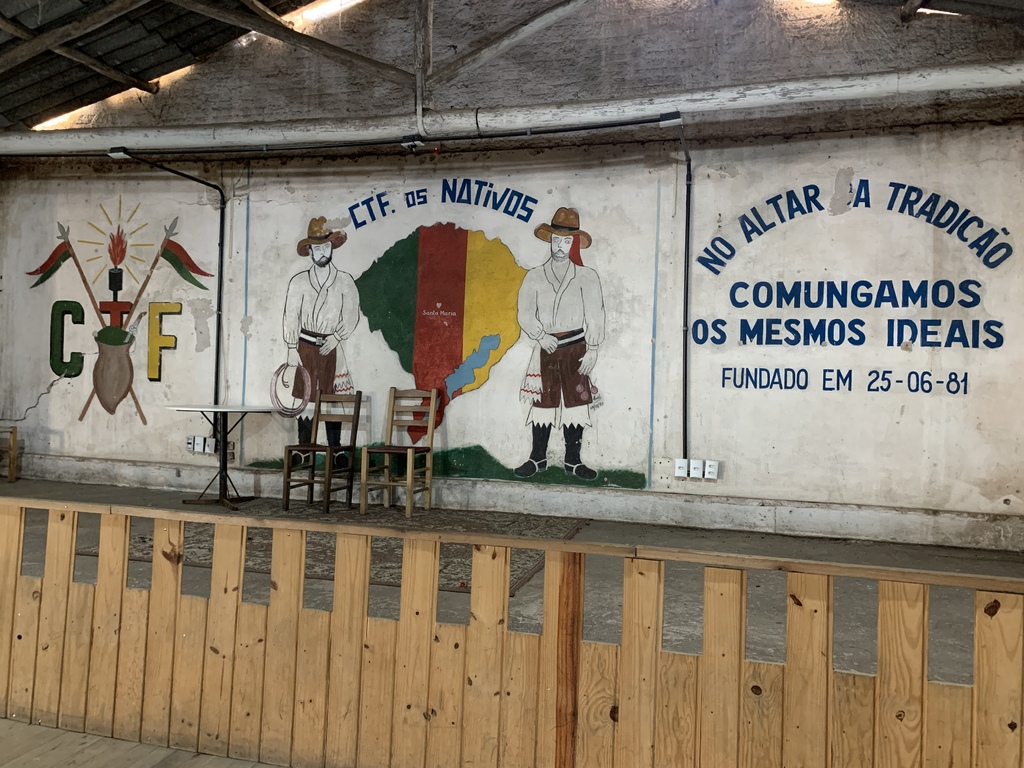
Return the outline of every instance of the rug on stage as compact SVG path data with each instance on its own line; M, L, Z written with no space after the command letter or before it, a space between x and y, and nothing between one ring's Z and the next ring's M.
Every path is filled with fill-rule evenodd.
M441 510L415 511L413 519L406 519L400 507L371 509L365 516L346 509L324 515L321 506L292 502L289 512L282 512L280 500L262 499L244 505L237 514L246 517L273 517L321 522L338 522L415 530L488 534L539 539L570 540L585 526L586 520L495 512ZM442 592L470 592L472 545L443 542L440 549L439 588ZM372 541L370 584L400 587L402 564L402 538L373 536ZM306 550L306 578L333 580L335 557L335 533L308 531ZM185 522L185 566L212 567L213 524ZM272 528L248 527L245 571L253 573L271 573ZM513 548L510 557L510 597L544 567L544 551ZM128 559L150 563L152 555L152 522L144 518L133 518ZM77 555L98 556L98 545L79 547Z

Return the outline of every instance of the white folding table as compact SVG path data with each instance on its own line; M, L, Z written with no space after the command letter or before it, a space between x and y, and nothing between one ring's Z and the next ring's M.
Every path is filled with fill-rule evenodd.
M228 437L249 413L273 413L272 406L218 404L220 405L175 405L167 407L175 411L200 413L213 426L219 461L218 471L197 499L184 499L185 504L216 504L235 510L238 503L253 500L254 496L240 496L228 473ZM204 498L215 481L219 481L217 497ZM228 414L238 414L237 420L228 428ZM234 496L228 495L229 484Z

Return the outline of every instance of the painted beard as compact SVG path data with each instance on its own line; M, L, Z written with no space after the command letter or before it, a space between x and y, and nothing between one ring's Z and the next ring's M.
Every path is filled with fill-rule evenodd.
M314 258L313 263L318 267L324 267L332 262L332 256L333 255L329 254L320 258Z
M568 252L561 249L557 249L552 252L552 258L556 261L562 262L568 258Z

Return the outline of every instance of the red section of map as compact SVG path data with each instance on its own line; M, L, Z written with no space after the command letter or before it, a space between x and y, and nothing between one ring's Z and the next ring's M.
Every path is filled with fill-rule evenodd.
M445 388L445 378L458 368L463 361L463 328L466 270L467 232L449 224L419 229L418 283L414 342L413 373L417 387L427 389L437 386L440 392L439 417L450 397Z

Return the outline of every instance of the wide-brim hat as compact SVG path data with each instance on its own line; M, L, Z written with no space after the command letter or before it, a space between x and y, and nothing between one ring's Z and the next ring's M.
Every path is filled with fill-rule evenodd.
M560 207L553 216L550 224L545 223L535 228L535 237L550 243L552 234L563 236L573 235L580 237L580 248L588 248L592 241L589 234L579 228L579 213L573 208Z
M344 231L332 229L327 223L326 217L317 217L310 220L307 231L307 237L299 242L297 246L297 253L304 257L308 255L308 245L330 242L334 248L340 247L347 239L347 235Z

